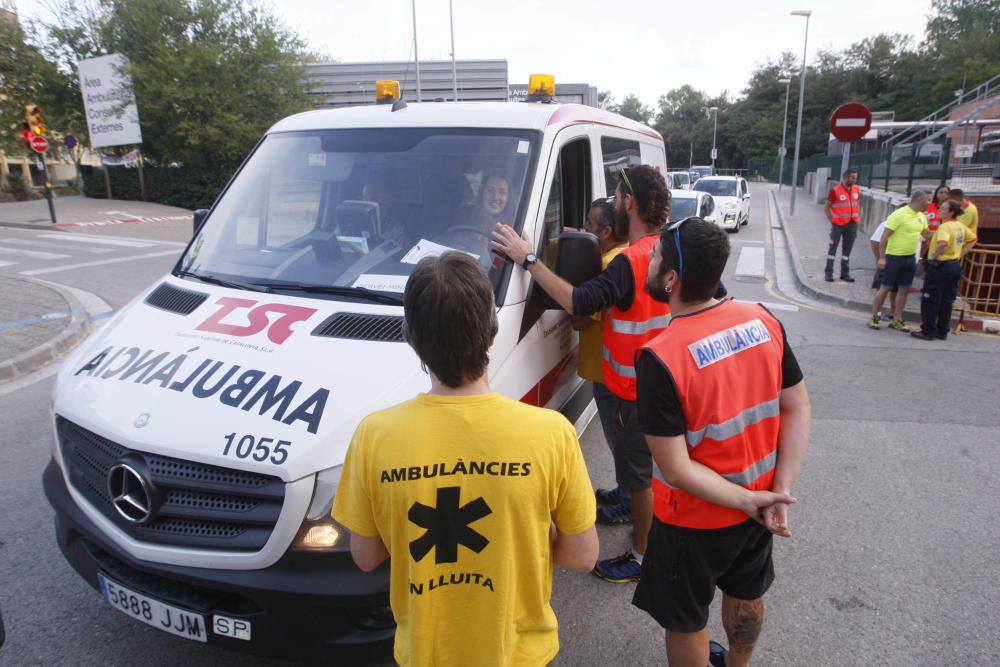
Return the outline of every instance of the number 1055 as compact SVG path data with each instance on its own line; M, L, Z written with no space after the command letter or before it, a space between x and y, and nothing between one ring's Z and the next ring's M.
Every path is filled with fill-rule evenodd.
M276 465L282 465L288 458L288 448L293 444L286 440L278 440L268 437L256 437L249 434L238 437L235 432L225 436L226 443L223 450L223 456L234 456L241 459L251 458L256 461L261 462L269 460Z

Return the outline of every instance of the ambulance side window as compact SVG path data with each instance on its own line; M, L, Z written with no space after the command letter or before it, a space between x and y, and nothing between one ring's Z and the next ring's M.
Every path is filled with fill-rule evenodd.
M619 171L623 168L642 164L640 143L636 141L610 137L601 137L601 143L606 189L606 195L611 196L615 194Z
M543 230L535 255L551 269L555 270L558 239L564 228L569 227L578 229L583 227L592 196L592 173L590 141L584 137L572 141L561 148L554 170L553 177L543 219ZM533 284L530 290L521 331L522 338L545 310L557 306L543 290Z

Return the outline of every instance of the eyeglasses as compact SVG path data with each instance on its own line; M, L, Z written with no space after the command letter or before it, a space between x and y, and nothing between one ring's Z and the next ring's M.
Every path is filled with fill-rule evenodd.
M627 189L629 194L635 199L635 193L629 177L629 168L622 168L619 172L621 180L625 185Z
M683 254L680 233L680 227L686 222L693 219L697 219L697 216L690 216L681 219L667 227L667 231L673 232L673 235L678 255L678 275L681 280L683 280Z

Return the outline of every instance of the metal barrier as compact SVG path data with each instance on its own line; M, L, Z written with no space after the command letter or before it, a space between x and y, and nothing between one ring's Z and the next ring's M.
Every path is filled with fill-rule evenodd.
M1000 316L1000 246L977 245L969 252L964 260L958 290L966 306L962 310L971 314Z

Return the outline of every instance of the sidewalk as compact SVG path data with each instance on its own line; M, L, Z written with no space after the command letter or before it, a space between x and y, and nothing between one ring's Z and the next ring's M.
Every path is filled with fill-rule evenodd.
M118 224L148 220L191 220L191 211L181 208L152 203L120 200L94 199L76 195L56 198L54 202L58 224L56 228ZM53 228L45 198L23 202L0 203L0 227L7 226L26 228Z
M85 308L70 292L56 285L28 278L0 274L0 375L0 382L5 382L38 369L63 355L86 337L90 330L89 316Z
M802 188L797 192L795 216L790 216L788 212L791 188L785 186L779 195L777 186L770 186L769 192L775 199L776 207L792 256L797 282L801 291L814 298L870 314L875 291L871 286L876 272L875 260L870 248L869 236L859 230L850 258L851 273L857 282L849 283L839 280L840 270L839 248L834 272L835 282L826 282L824 276L829 240L830 223L825 215L823 205L813 203ZM920 293L915 291L907 297L906 320L911 323L919 323ZM922 278L914 280L914 289L922 286ZM887 298L885 309L889 306Z

